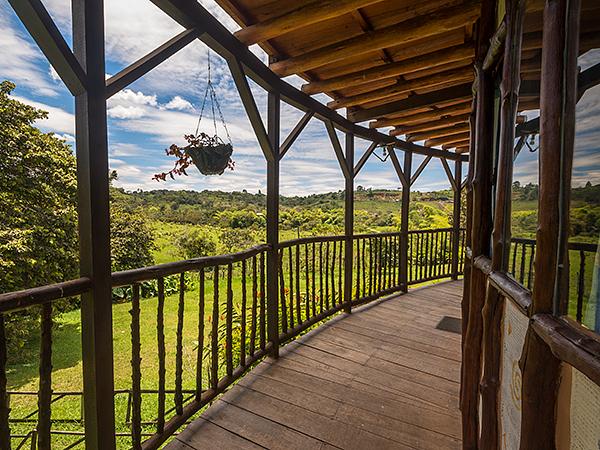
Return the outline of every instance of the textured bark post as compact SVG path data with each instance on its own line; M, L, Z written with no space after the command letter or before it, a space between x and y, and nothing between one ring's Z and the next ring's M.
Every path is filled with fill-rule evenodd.
M472 184L473 188L472 201L471 249L473 258L482 255L488 255L491 230L492 153L494 85L492 75L484 71L482 67L490 39L494 32L496 4L495 0L484 0L481 7L475 65L477 86L476 107L475 147L469 158L474 158ZM482 321L481 313L485 297L486 277L481 271L473 267L471 271L468 320L468 325L463 344L463 352L461 390L462 436L464 449L477 449L479 429L479 384L481 369Z
M273 154L273 158L267 160L267 242L271 247L267 254L267 328L268 338L272 345L272 356L277 358L279 354L279 304L278 270L279 238L279 179L280 159L278 154L280 134L280 97L277 92L269 91L268 96L268 119L267 130Z
M345 208L344 213L345 239L344 262L344 312L351 313L352 287L353 261L353 247L354 203L354 135L346 132L345 153L346 163L349 169L349 173L345 177Z
M562 246L566 246L566 231L568 227L572 161L573 155L574 121L578 43L580 0L546 0L543 18L542 75L540 89L540 125L538 226L536 237L538 251L535 256L535 275L531 311L532 315L547 313L560 313L561 297L567 294L566 279L559 268L568 266L568 254ZM551 450L555 448L556 406L560 375L560 361L530 326L521 360L522 380L522 415L520 448L524 450ZM541 403L545 407L540 410Z
M92 290L81 296L83 377L86 448L107 450L115 448L114 402L111 277L108 166L105 85L104 30L103 1L74 0L72 5L73 15L73 40L74 54L87 74L87 91L75 97L78 192L78 214L80 249L80 275L92 279Z
M511 230L510 214L511 210L511 191L514 155L515 126L520 86L520 66L522 35L526 0L508 0L506 4L505 22L507 27L501 88L499 151L497 167L497 178L493 232L492 237L492 270L506 272L510 246ZM489 284L487 290L483 313L483 354L484 366L481 387L482 415L480 448L485 449L500 448L499 395L500 359L501 351L501 329L503 309L503 299L496 288Z

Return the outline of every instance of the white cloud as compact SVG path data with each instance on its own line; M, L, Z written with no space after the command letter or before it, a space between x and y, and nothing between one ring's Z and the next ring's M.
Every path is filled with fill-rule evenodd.
M111 97L108 101L108 105L111 106L121 105L125 106L134 105L142 105L157 106L157 95L146 95L143 93L138 91L134 91L130 89L124 89Z
M14 99L34 107L48 112L48 118L36 121L36 126L39 126L43 131L57 133L55 134L63 135L67 134L71 136L75 134L75 120L74 115L62 109L28 99L18 96L12 96Z
M165 109L176 110L180 110L184 111L186 110L190 111L194 111L193 105L188 101L178 95L174 97L168 102L164 106Z
M145 111L143 108L136 106L130 106L128 107L120 105L107 109L107 113L108 117L119 119L135 119L143 117L145 115Z

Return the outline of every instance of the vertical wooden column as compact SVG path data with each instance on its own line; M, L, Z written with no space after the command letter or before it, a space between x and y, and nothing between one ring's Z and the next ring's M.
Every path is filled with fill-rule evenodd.
M409 219L410 197L410 183L412 168L412 152L404 152L403 178L401 176L402 190L401 219L400 254L400 283L402 287L402 292L408 292L408 239Z
M567 295L566 281L560 269L568 266L568 253L560 248L566 244L565 234L569 224L570 199L568 191L571 185L571 172L573 155L574 121L577 63L576 64L579 26L580 0L546 0L543 18L542 74L540 90L539 205L536 239L538 251L535 256L535 275L531 311L531 315L556 312L562 301L561 296ZM530 450L555 449L556 405L560 374L560 362L530 326L528 331L521 361L522 379L522 415L520 448Z
M451 278L454 280L458 279L459 271L460 232L461 199L462 165L460 160L455 160L454 177L453 208L453 234L452 257L452 274Z
M267 322L267 328L268 338L272 345L272 356L277 358L279 354L279 283L278 273L279 243L279 184L280 162L279 152L280 128L280 93L269 91L268 96L267 131L273 155L273 158L267 158L267 207L266 214L267 242L272 247L267 254Z
M478 30L475 67L476 73L476 87L475 146L470 156L473 160L471 246L473 259L481 255L489 255L489 245L492 226L491 219L492 163L494 82L491 74L483 70L483 64L490 40L494 32L496 13L496 0L483 0ZM477 449L479 429L479 385L481 369L481 353L483 326L481 312L484 304L487 280L485 275L477 268L472 267L471 271L467 326L463 342L463 350L461 390L462 436L464 449Z
M114 401L111 276L108 159L105 87L104 28L103 1L73 0L73 42L75 56L87 74L87 91L75 97L78 193L78 215L80 250L80 275L90 277L92 281L91 292L82 295L81 313L85 433L86 449L115 449Z
M351 313L352 285L353 263L353 235L354 213L354 137L353 133L346 133L345 146L345 157L346 163L349 169L349 173L345 174L345 198L344 221L345 242L344 265L344 312Z
M492 269L498 271L507 271L511 234L511 193L513 169L515 129L520 83L520 67L522 36L526 0L507 0L505 18L507 29L505 44L501 89L499 148L494 218L494 226L492 234ZM483 313L483 353L484 367L481 385L482 416L480 448L485 449L500 448L499 387L503 306L503 299L492 285L488 285Z

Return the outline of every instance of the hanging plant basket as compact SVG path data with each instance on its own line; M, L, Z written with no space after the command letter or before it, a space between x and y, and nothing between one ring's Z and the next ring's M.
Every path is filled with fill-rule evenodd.
M174 180L174 175L187 175L186 169L193 163L203 175L222 175L226 169L234 169L234 162L231 158L233 150L231 143L225 143L217 136L212 137L204 133L200 133L197 135L184 135L189 145L182 147L173 144L166 151L167 155L171 156L175 156L177 160L173 169L168 172L153 175L153 179L159 181L165 181L168 175Z
M222 175L227 168L234 170L234 163L231 157L233 150L228 130L211 79L210 51L208 57L208 76L206 88L195 133L183 136L189 145L181 147L173 143L166 151L168 156L173 156L177 158L173 169L168 172L159 173L154 175L153 179L157 181L165 181L168 175L173 180L175 175L187 175L186 169L191 165L195 165L203 175ZM210 101L215 135L211 136L199 131L200 125L208 98ZM224 143L222 139L217 135L217 121L215 108L218 113L223 127L227 136L228 143Z

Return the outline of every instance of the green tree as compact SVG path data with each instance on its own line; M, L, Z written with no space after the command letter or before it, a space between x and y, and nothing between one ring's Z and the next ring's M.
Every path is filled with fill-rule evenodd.
M216 252L219 242L217 236L202 229L198 228L193 228L178 238L178 245L185 258L193 258L214 255Z
M154 260L152 252L155 248L153 234L144 217L139 211L131 212L118 205L111 205L111 256L112 270L115 271L125 270L153 265Z
M4 80L0 85L0 208L2 215L0 228L0 293L28 288L75 278L78 272L76 199L77 193L75 159L69 146L62 140L50 133L43 133L33 125L35 121L47 117L47 113L12 99L9 95L16 86ZM20 347L31 330L35 330L39 315L37 311L24 311L11 314L6 318L7 334L10 338L10 348Z

